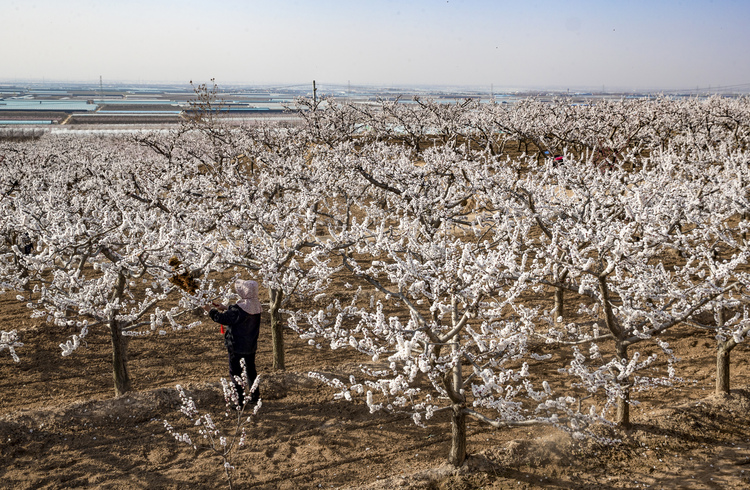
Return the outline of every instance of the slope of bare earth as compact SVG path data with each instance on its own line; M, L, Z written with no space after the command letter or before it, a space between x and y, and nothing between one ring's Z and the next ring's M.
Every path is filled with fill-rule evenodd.
M714 341L710 335L679 329L667 338L679 357L678 372L686 381L676 386L636 394L641 404L633 408L634 427L629 431L612 433L623 442L608 447L589 441L577 442L550 428L496 430L470 423L468 464L458 470L443 465L449 446L448 420L438 416L423 430L402 415L370 414L366 406L333 399L333 392L304 376L310 369L344 375L356 372L356 360L346 351L315 350L288 333L287 372L272 373L269 329L262 333L258 358L263 404L257 420L248 427L248 443L236 456L236 488L413 488L436 489L506 488L747 488L750 484L750 374L747 347L742 345L733 353L733 395L725 398L713 397ZM132 339L129 349L134 392L113 398L108 343L105 333L95 329L86 337L86 345L69 357L61 358L58 344L74 332L30 319L27 310L10 295L0 296L0 330L17 329L25 345L17 350L22 360L15 364L5 350L0 355L0 487L18 489L93 487L111 489L156 488L220 488L226 485L220 459L215 454L177 443L164 429L164 418L178 429L196 434L178 410L179 400L173 385L183 384L199 406L221 420L224 406L217 380L226 374L225 352L220 334L209 321L189 331Z

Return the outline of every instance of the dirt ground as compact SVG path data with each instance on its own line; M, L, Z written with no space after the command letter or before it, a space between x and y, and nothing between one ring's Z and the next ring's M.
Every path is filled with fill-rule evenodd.
M333 391L306 377L309 370L340 374L355 373L357 360L344 351L315 350L287 332L287 372L272 372L269 328L262 332L258 358L263 404L257 420L248 426L248 442L235 459L235 488L281 489L304 488L412 488L435 489L513 488L750 488L750 357L744 343L733 352L733 394L727 398L714 397L714 341L711 335L678 329L667 337L680 359L678 374L686 380L676 386L634 395L642 403L632 408L634 428L615 434L623 442L613 446L574 441L552 428L497 430L469 421L468 464L457 470L444 465L449 447L448 419L429 420L427 429L419 428L403 415L371 415L365 405L333 400ZM226 488L224 473L219 457L176 442L163 428L165 419L181 430L197 435L180 413L175 384L185 385L200 409L222 419L224 405L217 380L226 374L226 355L218 329L209 321L191 330L158 337L134 338L129 347L133 391L125 396L113 398L108 340L103 330L93 329L86 338L86 345L68 357L61 357L58 344L75 332L30 319L28 310L16 301L13 293L0 296L0 330L16 329L25 345L17 350L22 360L16 364L5 351L0 354L0 487L14 489L93 487L111 489L155 488L178 489Z

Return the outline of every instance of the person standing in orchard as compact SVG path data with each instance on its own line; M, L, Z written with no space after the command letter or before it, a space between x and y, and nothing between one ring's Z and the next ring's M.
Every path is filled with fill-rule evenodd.
M258 295L258 285L256 281L239 279L235 283L235 289L240 298L236 304L228 307L214 304L203 306L213 321L222 325L225 343L229 356L229 369L230 377L237 389L239 406L243 406L244 394L239 385L235 380L235 376L241 376L241 359L245 360L249 386L252 386L257 376L255 358L262 310ZM251 395L251 403L255 404L260 396L259 386Z

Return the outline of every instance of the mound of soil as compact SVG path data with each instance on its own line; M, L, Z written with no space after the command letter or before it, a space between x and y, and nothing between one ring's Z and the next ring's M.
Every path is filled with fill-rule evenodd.
M309 370L347 375L354 372L358 360L345 351L315 350L288 333L287 372L271 371L270 331L266 328L261 335L258 363L261 380L262 406L256 419L247 425L247 443L233 458L235 488L281 489L304 488L413 488L434 489L525 488L748 488L750 482L750 373L746 346L740 346L733 355L733 393L727 397L713 396L714 352L711 335L677 330L668 340L682 360L677 369L685 381L677 386L637 394L638 405L632 408L633 426L628 432L601 427L601 435L621 441L608 446L589 440L578 441L547 427L497 430L469 422L468 461L460 470L444 465L449 447L449 420L439 415L423 430L404 415L370 414L366 406L333 399L333 391L306 377ZM0 355L0 481L4 488L24 489L90 487L112 489L155 488L221 488L227 486L220 456L178 442L165 431L164 420L197 440L197 431L179 411L180 400L174 385L183 385L201 412L210 412L219 425L226 422L219 380L227 372L226 354L218 329L209 321L189 331L132 339L129 347L133 392L114 398L110 370L111 354L106 333L92 329L83 347L68 357L61 357L58 344L75 332L33 320L13 295L0 296L0 330L16 329L25 345L17 350L21 360L16 364L4 351Z

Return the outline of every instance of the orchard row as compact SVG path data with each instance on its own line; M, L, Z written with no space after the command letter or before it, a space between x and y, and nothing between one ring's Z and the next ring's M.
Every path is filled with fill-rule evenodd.
M750 330L748 256L750 99L604 101L585 106L527 100L515 105L422 101L382 101L375 107L299 100L300 125L225 126L210 90L200 88L196 117L174 131L115 137L45 136L34 141L0 143L0 288L15 291L31 312L51 324L75 327L78 333L62 342L62 355L72 355L91 328L106 328L112 337L115 393L131 389L123 336L156 335L193 326L181 320L205 301L230 299L230 284L215 282L216 273L235 270L258 279L269 294L275 368L284 369L283 328L291 328L315 347L355 349L363 355L362 377L324 380L339 389L339 397L364 400L372 410L407 411L419 425L439 411L451 411L453 434L450 461L459 465L465 457L466 417L499 427L542 423L583 435L595 423L630 424L631 391L671 383L676 375L675 354L660 336L679 324L715 331L718 351L717 391L730 390L730 354ZM545 379L531 367L560 361L534 347L541 342L567 347L572 354L558 367L570 380L564 383ZM25 349L16 331L2 332L1 348L15 357ZM651 368L662 357L670 368L656 376ZM344 291L333 288L343 277Z

